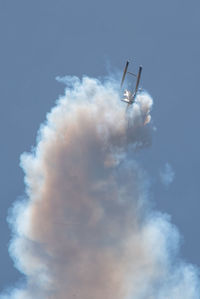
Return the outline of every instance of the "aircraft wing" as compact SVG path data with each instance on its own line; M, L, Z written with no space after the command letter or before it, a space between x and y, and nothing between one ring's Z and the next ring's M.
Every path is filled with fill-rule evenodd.
M129 61L127 61L125 66L122 78L121 82L120 87L122 87L123 83L124 82L127 71L129 63Z
M140 81L142 69L142 66L140 66L138 72L137 79L136 83L135 90L134 94L136 95L136 93L137 93Z

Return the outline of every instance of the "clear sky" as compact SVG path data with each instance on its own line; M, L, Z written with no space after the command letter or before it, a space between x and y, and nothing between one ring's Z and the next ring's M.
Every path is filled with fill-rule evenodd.
M122 70L126 59L134 60L137 65L142 64L144 68L142 79L142 86L149 91L154 99L153 122L157 129L154 134L152 147L144 152L141 158L142 164L152 178L151 196L153 197L156 208L171 215L173 223L177 225L183 237L181 254L184 259L200 266L199 254L200 250L199 230L200 224L199 212L200 206L200 194L199 175L200 163L199 116L200 104L198 92L200 73L200 21L199 17L200 5L198 0L170 0L166 1L156 0L93 1L61 0L16 0L0 0L0 40L1 44L0 69L0 99L1 103L0 118L1 148L0 163L1 167L0 216L0 263L1 267L0 288L2 289L9 284L13 284L21 276L14 268L8 253L8 245L11 234L6 221L8 210L16 199L24 194L23 172L19 167L19 157L22 152L29 151L34 144L38 128L59 95L63 93L63 86L54 80L56 76L73 75L81 76L85 74L95 77L107 75L109 70ZM175 174L174 181L167 187L161 183L160 173L165 167L167 162Z

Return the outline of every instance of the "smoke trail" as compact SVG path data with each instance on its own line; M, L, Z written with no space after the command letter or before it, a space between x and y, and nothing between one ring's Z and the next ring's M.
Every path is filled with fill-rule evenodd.
M25 173L27 199L15 205L10 221L14 230L14 237L10 246L10 252L18 269L27 276L24 284L1 296L1 298L28 299L37 298L78 299L97 299L192 298L199 298L199 282L197 269L178 259L179 236L175 227L171 224L168 216L151 210L148 200L148 181L145 174L134 159L135 151L151 143L151 129L149 125L152 100L147 93L140 94L127 116L124 105L120 101L119 94L114 82L109 81L103 84L96 80L85 77L81 82L77 77L65 78L68 84L65 95L58 100L57 104L47 116L47 121L40 129L35 150L30 154L22 154L21 165Z
M164 169L161 171L160 172L160 179L163 184L167 187L173 182L175 175L175 174L172 167L169 163L167 163L164 165Z

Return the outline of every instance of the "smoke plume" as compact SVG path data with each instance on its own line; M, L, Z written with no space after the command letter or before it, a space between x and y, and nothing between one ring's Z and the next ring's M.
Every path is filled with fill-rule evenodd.
M165 185L167 187L173 182L175 175L175 174L172 167L169 163L167 163L164 165L164 169L161 171L160 172L160 179L164 186Z
M137 151L151 144L151 134L150 113L152 106L152 98L145 92L138 95L136 101L126 114L125 104L121 102L117 84L109 79L105 83L86 77L81 80L75 77L66 77L67 88L64 96L60 97L56 105L47 116L47 120L40 128L35 149L30 153L24 153L21 158L21 166L25 172L26 198L16 203L9 218L13 231L13 238L10 245L10 253L15 262L16 267L24 274L26 279L17 287L6 291L0 298L27 299L136 299L156 298L191 299L200 298L198 272L196 268L180 260L178 256L179 244L179 235L176 228L171 224L169 216L152 210L148 195L149 182L147 176L134 159Z

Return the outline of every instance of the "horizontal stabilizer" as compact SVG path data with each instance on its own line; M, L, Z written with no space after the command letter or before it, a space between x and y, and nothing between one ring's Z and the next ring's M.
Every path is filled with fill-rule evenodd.
M138 76L130 72L126 72L129 74L136 77Z

